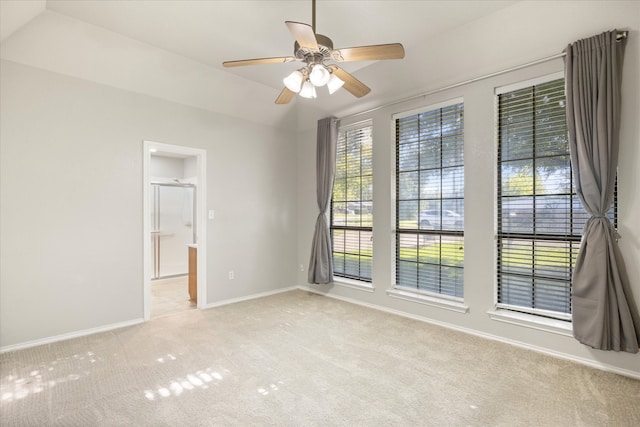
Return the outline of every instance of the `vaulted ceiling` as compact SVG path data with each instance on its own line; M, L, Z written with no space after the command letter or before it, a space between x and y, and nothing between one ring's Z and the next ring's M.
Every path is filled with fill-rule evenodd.
M222 61L229 60L292 55L293 39L283 21L287 20L312 23L311 0L253 0L241 1L138 0L134 1L76 0L51 0L25 1L1 0L2 40L6 39L36 16L45 11L57 13L82 21L203 64L224 73L228 73L273 89L274 98L283 87L282 78L300 66L298 62L233 68L222 68ZM388 1L340 0L317 0L316 31L333 39L335 47L346 47L397 42L404 44L406 55L404 60L374 61L344 63L343 67L373 89L366 97L377 102L392 98L394 93L407 92L406 77L411 76L411 68L417 59L427 54L422 48L427 40L441 35L516 3L512 1L442 1L394 0ZM342 89L331 97L324 91L319 91L318 99L313 100L314 106L326 111L342 111L361 102Z

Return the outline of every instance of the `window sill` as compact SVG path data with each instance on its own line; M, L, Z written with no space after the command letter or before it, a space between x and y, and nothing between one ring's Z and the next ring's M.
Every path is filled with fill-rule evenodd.
M337 285L350 288L368 292L374 292L374 287L372 283L358 281L350 279L339 277L334 277L332 282Z
M491 319L502 322L530 328L553 333L565 336L573 337L572 327L572 323L533 315L524 313L520 313L502 309L495 309L497 310L487 312Z
M460 313L468 313L469 307L462 302L455 301L431 296L395 288L386 291L388 296L395 298L427 305L452 311Z

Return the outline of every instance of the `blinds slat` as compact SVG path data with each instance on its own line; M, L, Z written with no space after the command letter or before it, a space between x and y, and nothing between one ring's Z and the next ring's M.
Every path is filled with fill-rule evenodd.
M373 209L372 176L372 127L369 122L364 124L339 130L336 151L336 171L331 208L331 226L334 266L334 275L362 281L371 282L372 278L372 213Z
M464 170L463 103L422 112L396 119L396 285L421 293L436 294L448 297L463 298L463 269L464 251L462 234L464 217ZM446 234L452 232L461 233L457 235Z
M572 180L565 113L564 79L558 79L498 95L498 211L498 254L497 258L498 276L498 305L504 308L566 320L570 318L571 274L579 246L579 240L588 217L575 193ZM613 207L608 215L614 219Z

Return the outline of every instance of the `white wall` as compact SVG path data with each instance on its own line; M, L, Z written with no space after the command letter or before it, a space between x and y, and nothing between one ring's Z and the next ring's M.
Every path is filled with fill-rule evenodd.
M0 221L0 347L5 348L47 338L143 318L143 266L142 181L143 140L190 146L207 150L207 202L217 217L207 225L207 304L295 285L296 215L295 142L292 134L278 129L12 62L2 59L0 74L0 175L1 216ZM235 281L228 280L227 272L234 269Z
M214 303L306 283L311 235L316 216L315 185L315 121L321 116L311 103L286 109L272 107L277 91L47 10L2 42L0 80L0 347L5 348L55 336L142 318L142 140L186 145L207 150L208 208L216 210L216 219L207 223L207 303ZM372 118L374 126L374 231L374 293L339 287L315 287L337 296L418 316L461 328L638 374L640 356L592 351L567 337L491 321L485 313L493 307L494 260L493 255L494 120L493 87L563 68L560 60L548 64L387 108L348 121ZM569 42L614 28L631 30L625 62L623 140L620 159L619 218L622 248L636 300L640 305L640 233L636 220L640 215L637 165L640 161L638 124L640 52L639 41L639 2L564 2L523 2L450 32L406 48L405 66L399 68L396 61L381 62L395 83L402 82L394 100L558 53ZM389 298L385 291L392 286L392 144L390 122L392 113L458 96L465 97L466 135L466 301L471 311L465 315ZM373 107L365 97L356 109L334 112L338 117ZM368 82L371 71L364 68L357 77ZM375 90L385 92L386 82L376 82ZM234 281L227 280L229 270L236 272ZM297 123L299 133L285 131ZM300 263L306 271L295 274Z
M299 250L298 263L305 265L305 272L298 272L298 283L333 296L400 312L452 327L518 344L640 377L640 354L606 352L590 349L570 337L492 320L486 313L494 308L495 260L494 224L495 150L494 88L563 70L563 60L558 59L537 66L384 108L374 112L342 120L344 124L369 118L373 120L374 142L374 246L373 293L333 284L328 286L306 285L306 274L314 225L317 213L315 190L315 129L301 131L298 155ZM426 42L423 50L426 54L414 62L413 76L399 76L414 86L412 95L559 53L570 42L614 28L630 30L623 72L623 109L619 174L619 214L620 246L626 261L636 304L640 307L640 228L640 198L637 166L640 162L640 131L638 127L640 58L638 38L640 26L640 2L523 2L450 33L445 33L432 43ZM470 311L465 314L389 297L386 292L394 284L393 271L394 248L392 231L393 215L392 187L393 161L392 114L459 97L465 98L465 303Z
M191 156L183 159L183 174L182 178L197 180L197 156Z
M138 93L144 94L242 119L251 115L252 121L272 127L289 128L295 124L296 114L294 103L287 106L275 105L273 101L279 94L279 90L253 82L204 64L67 16L46 10L1 43L1 58L16 62Z
M154 181L154 177L163 178L175 178L179 179L185 177L185 159L173 157L167 157L155 155L151 155L149 169L150 167L150 175Z

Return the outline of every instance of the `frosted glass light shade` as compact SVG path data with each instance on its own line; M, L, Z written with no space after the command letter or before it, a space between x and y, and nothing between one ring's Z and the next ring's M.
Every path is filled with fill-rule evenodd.
M334 93L344 85L344 81L339 78L334 74L331 74L330 78L327 84L327 87L330 95Z
M296 93L300 92L302 85L303 79L303 75L300 71L296 70L288 76L283 79L283 82L288 89Z
M328 82L330 78L330 73L323 64L317 64L313 66L309 75L309 79L312 84L317 87L324 86Z
M302 85L302 87L299 93L299 95L305 98L316 98L317 96L316 92L315 87L309 80L306 80Z

